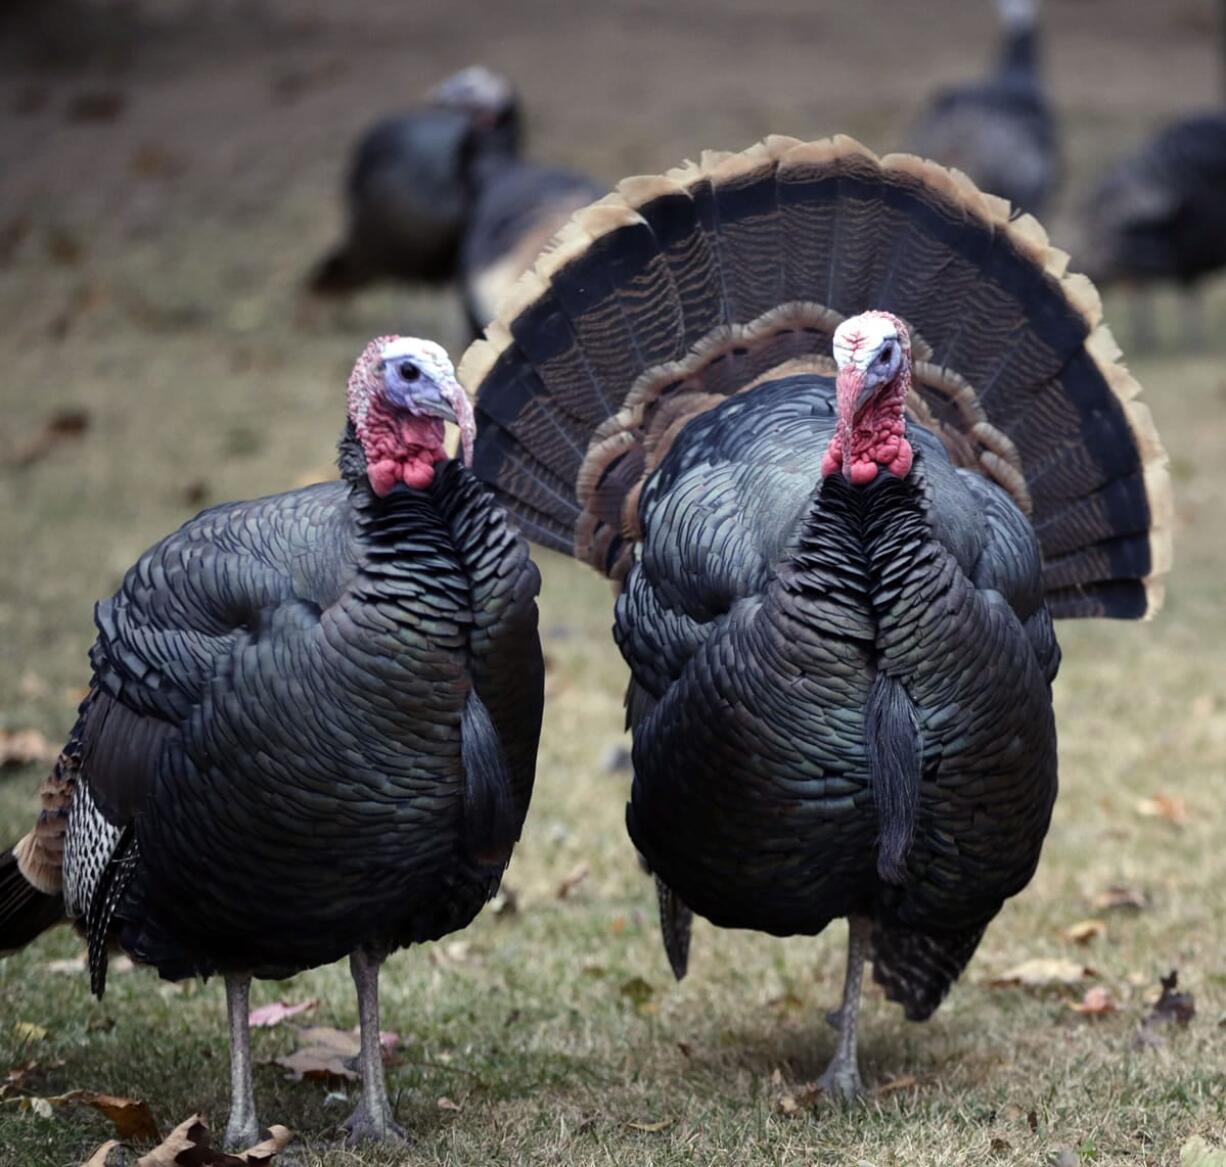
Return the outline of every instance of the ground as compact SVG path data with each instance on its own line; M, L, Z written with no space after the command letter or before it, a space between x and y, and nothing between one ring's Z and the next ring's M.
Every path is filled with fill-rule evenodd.
M1056 686L1063 790L1037 878L995 921L969 970L932 1022L916 1027L870 990L861 1031L868 1104L844 1113L806 1092L834 1046L821 1014L838 1000L846 930L789 942L697 925L689 979L673 984L656 933L652 896L621 826L628 774L604 766L620 737L624 668L611 643L609 587L573 563L542 554L549 697L535 802L508 879L518 911L484 915L463 937L394 956L384 974L384 1026L402 1037L389 1078L399 1119L417 1139L411 1152L342 1151L335 1128L348 1109L325 1085L257 1069L260 1118L296 1128L298 1163L791 1164L1173 1163L1189 1136L1222 1140L1226 1078L1226 936L1221 927L1226 696L1220 641L1226 387L1220 339L1199 355L1181 351L1175 296L1161 298L1163 350L1132 360L1171 453L1178 504L1177 559L1166 609L1153 625L1063 625L1064 668ZM507 70L524 86L536 153L610 177L665 167L707 146L740 148L770 130L809 136L844 130L889 149L921 96L942 80L973 76L991 47L988 3L751 2L480 5L463 1L109 3L14 3L0 20L0 403L0 727L64 736L85 682L92 606L145 546L207 502L279 490L328 471L350 362L372 333L431 334L458 352L464 335L454 299L426 291L380 290L323 319L301 311L297 281L338 229L336 187L352 136L373 116L407 103L448 70L478 59ZM227 1084L222 985L165 985L145 971L115 973L103 1004L90 999L85 977L48 968L79 950L62 928L0 965L0 1073L35 1058L46 1070L38 1094L90 1089L149 1100L164 1131L196 1110L224 1126ZM1055 234L1094 167L1173 112L1214 101L1220 79L1209 0L1126 6L1102 0L1053 0L1047 6L1049 79L1067 128L1068 177ZM76 1164L110 1134L106 1119L78 1107L45 1118L0 1094L0 1159L16 1164ZM312 1022L352 1026L357 1012L343 965L255 989L254 1002L321 1000ZM1198 1004L1191 1024L1142 1049L1134 1041L1160 977L1174 967ZM1082 963L1095 977L1065 990L992 987L1002 972L1038 956ZM15 839L31 819L38 766L0 778L0 842ZM48 419L65 410L84 413L85 432L38 447ZM1119 1011L1088 1017L1069 1008L1093 985L1106 988ZM1144 892L1144 908L1107 911L1094 898L1113 885ZM257 1058L287 1053L294 1033L286 1025L255 1034ZM1107 927L1083 948L1060 933L1089 916ZM1210 298L1211 336L1226 320L1221 289Z

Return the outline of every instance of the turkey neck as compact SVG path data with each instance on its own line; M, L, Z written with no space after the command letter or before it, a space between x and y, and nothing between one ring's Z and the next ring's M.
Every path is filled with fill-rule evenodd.
M872 644L878 654L890 655L896 645L898 632L913 604L896 605L900 597L909 598L925 566L930 566L936 550L926 512L927 503L921 455L917 449L912 469L903 479L884 471L868 485L854 487L837 474L823 479L802 527L788 582L790 588L805 592L815 603L813 618L828 634Z

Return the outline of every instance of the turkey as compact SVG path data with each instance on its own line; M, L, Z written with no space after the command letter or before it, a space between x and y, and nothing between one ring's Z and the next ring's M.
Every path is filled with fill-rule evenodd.
M1180 284L1188 294L1188 309L1184 314L1191 343L1202 341L1195 291L1200 279L1226 266L1226 113L1215 111L1186 117L1167 126L1131 155L1114 164L1101 175L1081 207L1082 247L1077 258L1091 277L1104 284L1144 285L1167 280ZM1134 330L1142 343L1150 341L1150 312L1135 298Z
M350 1140L399 1136L383 1081L377 998L379 966L388 952L466 927L497 888L530 802L543 700L543 666L537 631L538 573L506 515L466 467L443 452L444 423L458 420L468 460L473 416L444 351L433 342L385 336L367 346L348 381L348 424L340 443L341 481L206 510L147 551L97 610L92 682L69 740L41 792L43 809L35 828L0 858L0 952L14 949L66 914L87 934L92 988L103 995L110 942L172 979L223 974L230 1019L232 1105L225 1140L233 1148L257 1139L248 1033L250 978L280 978L348 955L359 1002L363 1094L346 1127Z
M1045 209L1058 178L1058 138L1055 120L1042 90L1038 66L1037 0L998 0L1002 26L1002 45L995 73L984 81L951 88L939 93L910 133L907 150L963 170L983 190L1001 196L1023 211L1038 214Z
M476 196L471 168L484 157L517 156L521 133L518 99L508 79L476 65L454 75L432 90L423 106L378 123L365 134L357 147L345 186L349 223L346 239L317 266L310 279L311 290L322 295L351 292L379 279L446 282L456 275L461 235Z
M624 180L614 194L578 214L504 302L498 319L462 360L461 379L478 398L474 469L534 540L587 562L618 584L614 634L632 672L626 701L635 770L626 819L631 839L657 878L665 949L678 977L687 969L690 916L778 935L817 934L838 917L849 918L849 956L837 1047L822 1084L845 1099L861 1092L855 1033L863 962L912 1020L930 1016L958 976L1005 899L1023 890L1035 869L1057 788L1051 685L1059 661L1052 616L1147 617L1159 607L1169 555L1170 500L1164 451L1084 276L1070 275L1040 226L956 173L907 155L880 159L847 137L807 144L775 136L741 154L710 153L665 175Z
M473 165L477 194L472 215L463 232L460 256L461 285L465 309L474 336L494 318L498 302L521 274L533 264L554 234L566 223L572 213L605 194L608 188L576 172L539 165L502 154L489 153Z

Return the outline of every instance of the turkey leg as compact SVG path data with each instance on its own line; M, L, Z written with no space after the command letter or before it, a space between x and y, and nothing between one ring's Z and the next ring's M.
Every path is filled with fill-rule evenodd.
M227 975L225 979L230 1035L231 1104L223 1145L226 1151L245 1150L258 1142L260 1133L255 1107L249 1037L249 1002L250 976Z
M377 958L364 948L358 948L350 955L350 967L358 997L361 1041L360 1056L362 1095L357 1108L343 1126L349 1143L355 1143L364 1139L406 1141L405 1132L394 1120L386 1089L379 1026L378 980L382 957Z
M848 954L845 983L842 1004L837 1013L828 1018L835 1024L839 1034L835 1054L817 1082L828 1095L845 1102L855 1101L865 1093L858 1066L857 1051L857 1027L860 1004L863 967L870 950L872 926L871 918L852 915L849 920Z

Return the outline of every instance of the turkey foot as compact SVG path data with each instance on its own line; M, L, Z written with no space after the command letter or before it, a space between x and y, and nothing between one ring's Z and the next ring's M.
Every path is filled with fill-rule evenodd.
M872 922L868 917L850 916L849 922L848 957L842 1005L836 1013L828 1014L827 1019L837 1029L839 1034L835 1054L818 1081L818 1085L831 1097L845 1103L857 1102L865 1093L858 1066L857 1051L857 1030L863 967L871 945Z
M372 1111L368 1104L365 1092L355 1111L341 1126L347 1145L355 1145L365 1140L408 1144L410 1140L404 1129L393 1118L389 1103Z
M360 1064L362 1080L362 1096L357 1108L342 1128L346 1133L346 1142L351 1145L364 1140L407 1142L408 1138L404 1130L395 1122L386 1089L379 1024L378 980L382 957L377 957L366 949L358 948L350 955L350 967L358 998L360 1026Z
M223 1149L231 1152L244 1151L260 1141L260 1129L256 1116L253 1088L249 1039L249 1002L250 976L228 975L225 979L230 1031L231 1107L223 1141Z

